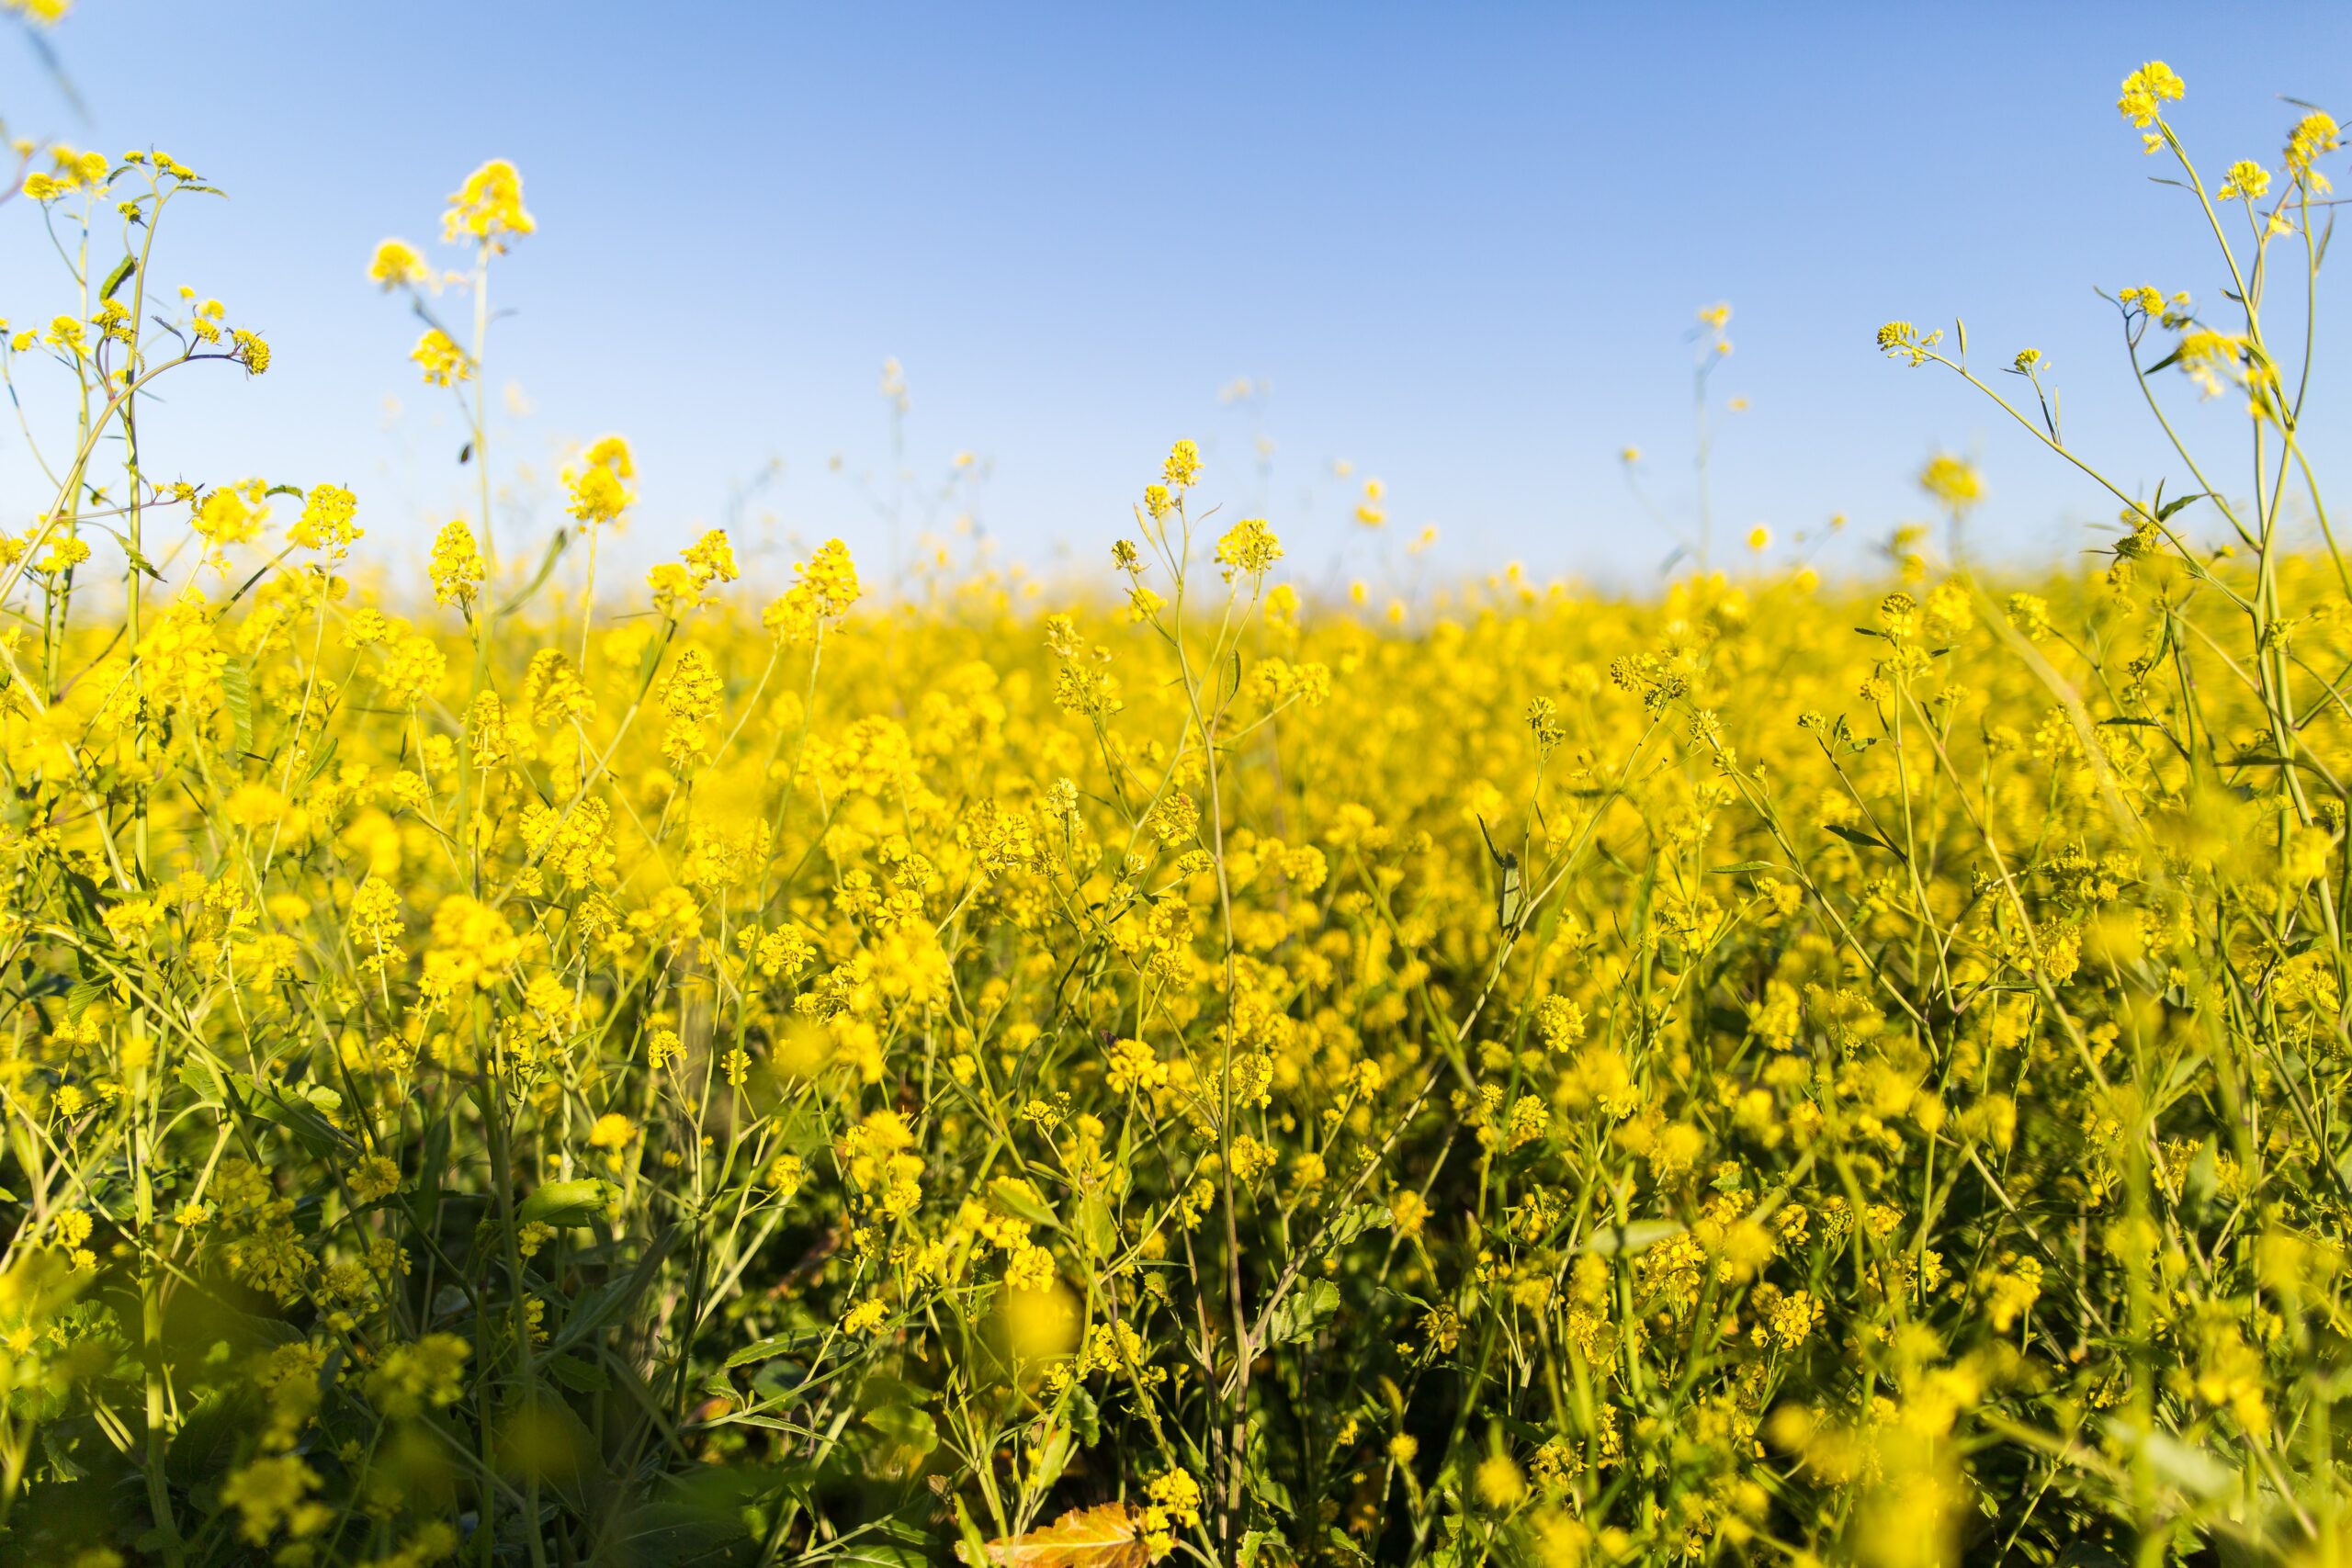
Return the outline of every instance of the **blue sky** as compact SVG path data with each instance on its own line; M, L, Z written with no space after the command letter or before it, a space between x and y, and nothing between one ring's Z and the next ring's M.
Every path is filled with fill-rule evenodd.
M925 519L967 511L1005 557L1097 565L1171 437L1203 440L1212 497L1273 520L1303 577L1405 574L1404 539L1434 522L1448 572L1513 560L1640 584L1673 547L1623 485L1616 451L1638 443L1661 511L1690 514L1690 333L1699 306L1728 299L1736 350L1713 386L1753 405L1719 423L1715 488L1721 540L1765 522L1783 538L1846 513L1845 560L1923 508L1910 478L1939 447L1978 457L1991 493L1974 527L1985 548L2048 554L2085 547L2114 510L1957 384L1882 362L1870 337L1883 318L1965 319L1988 363L2032 343L2053 360L2074 440L2141 485L2166 476L2095 288L2145 281L2214 296L2220 274L2112 106L2123 73L2160 55L2188 81L2177 118L2209 166L2276 154L2296 96L2352 112L2352 8L2329 6L1538 6L235 4L85 0L51 38L89 112L77 118L18 39L0 40L0 101L13 130L108 148L159 144L226 187L230 203L178 209L161 274L222 298L277 354L263 381L183 386L163 418L162 460L191 478L349 482L384 558L397 561L462 495L456 425L404 360L415 326L360 275L379 238L433 238L444 196L485 156L515 160L541 229L502 266L492 385L517 382L532 412L503 423L498 449L544 472L565 444L617 429L638 446L644 493L633 548L660 553L729 514L778 549L840 533L871 562L890 553L891 423L876 380L894 355L910 384L900 549ZM65 301L30 207L0 209L0 312L42 320ZM1347 520L1355 479L1386 481L1388 536L1368 539ZM968 449L984 478L934 509L952 457ZM0 495L27 502L25 458L0 452ZM1261 403L1219 402L1237 377L1271 385ZM2233 443L2226 419L2201 409L2188 423Z

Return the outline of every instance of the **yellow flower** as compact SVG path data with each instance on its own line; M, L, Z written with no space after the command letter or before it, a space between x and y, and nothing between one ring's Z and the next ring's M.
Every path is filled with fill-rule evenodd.
M1950 454L1939 454L1929 461L1917 478L1921 488L1953 513L1963 513L1981 502L1983 491L1981 476L1974 467L1964 459Z
M270 346L255 333L243 329L233 329L231 333L233 346L232 356L246 369L249 375L257 376L266 373L272 361Z
M2260 164L2247 160L2239 160L2230 165L2224 180L2216 194L2222 200L2242 199L2250 204L2266 195L2271 183L2271 174Z
M2117 108L2134 127L2144 130L2160 117L2162 102L2180 100L2186 89L2180 78L2162 61L2151 61L2124 78Z
M1941 339L1940 330L1920 335L1911 322L1898 320L1886 322L1877 330L1875 341L1881 352L1890 356L1904 359L1916 367L1925 363Z
M1143 1540L1154 1561L1172 1551L1174 1532L1178 1527L1197 1528L1200 1524L1199 1506L1203 1497L1197 1482L1185 1470L1170 1470L1159 1472L1146 1485L1142 1525Z
M1474 1473L1474 1486L1480 1500L1492 1509L1506 1510L1515 1506L1526 1496L1525 1479L1519 1467L1507 1456L1498 1453L1489 1456L1478 1463Z
M437 327L429 329L422 335L410 356L420 367L425 381L432 385L447 387L471 380L475 369L469 355L443 331Z
M725 532L712 529L683 552L680 562L657 565L648 575L657 606L666 617L679 618L707 602L712 587L734 581L738 574L731 545Z
M243 543L256 537L268 515L261 503L267 487L262 480L253 479L214 490L198 505L190 523L195 531L214 547Z
M357 500L349 491L334 485L322 484L313 487L306 498L303 511L287 536L290 544L339 557L365 533L353 523Z
M428 570L436 603L470 608L487 574L487 567L468 525L462 520L453 520L442 528L432 549Z
M418 251L406 242L397 239L386 239L379 243L370 259L368 269L368 278L387 290L399 287L413 287L430 282L433 276L431 268Z
M360 952L363 969L380 972L405 927L399 891L379 878L370 875L353 892L346 928L354 946Z
M1200 466L1199 451L1195 443L1189 439L1182 439L1175 443L1164 465L1163 481L1170 491L1181 492L1197 481Z
M0 0L0 9L23 17L36 27L45 28L52 26L71 11L74 0Z
M590 525L615 520L635 498L626 483L635 476L634 457L626 440L617 434L604 436L585 449L577 467L567 468L562 476L571 492L570 514Z
M295 1537L315 1533L334 1517L334 1511L321 1504L304 1502L309 1493L321 1486L321 1477L298 1455L285 1454L257 1458L227 1477L220 1491L221 1504L238 1510L240 1536L256 1548L267 1542L283 1527Z
M796 583L790 591L766 607L761 617L763 626L778 640L797 642L810 639L825 627L837 624L862 594L855 566L845 545L838 538L828 541L807 561L796 567Z
M2330 189L2329 182L2313 168L2313 162L2320 153L2335 150L2340 144L2338 125L2332 116L2314 110L2301 118L2291 130L2284 153L2285 162L2290 173L2303 179L2314 193L2324 193Z
M522 179L512 162L495 158L481 164L466 179L460 189L450 197L444 219L444 239L453 243L466 238L478 242L488 251L503 253L512 240L534 232L537 222L522 205Z
M1281 545L1263 519L1243 519L1227 531L1216 546L1215 559L1225 570L1226 580L1229 581L1238 574L1259 578L1283 556Z

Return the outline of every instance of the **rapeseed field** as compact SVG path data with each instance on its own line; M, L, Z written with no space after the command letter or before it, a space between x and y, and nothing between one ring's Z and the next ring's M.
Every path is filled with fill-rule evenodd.
M511 249L544 243L508 163L465 177L432 244L386 242L352 307L417 313L416 374L464 412L480 502L413 547L363 495L307 475L158 474L141 436L273 363L233 305L161 284L174 223L209 185L169 154L28 148L8 243L59 243L54 298L10 301L9 383L79 389L26 425L51 503L0 538L0 1558L74 1564L801 1563L2331 1563L2345 1561L2347 1118L2346 780L2352 777L2352 592L2302 425L2336 124L2311 111L2270 158L2202 176L2169 120L2183 84L2159 62L2129 77L2119 107L2216 246L2206 293L2158 280L2109 291L2153 417L2204 398L2244 414L2226 450L2177 444L2173 481L2143 493L2067 444L2041 357L1896 322L1877 331L1889 378L1959 376L2120 520L2089 565L2004 575L1966 554L1977 470L1946 457L1920 475L1937 525L1897 534L1883 581L1700 570L1628 598L1498 574L1385 615L1299 592L1280 523L1219 510L1220 476L1179 439L1081 590L979 571L921 598L867 580L840 540L808 551L780 597L750 593L725 532L673 541L650 576L612 564L642 481L622 436L576 455L560 533L509 537L491 492L492 285Z

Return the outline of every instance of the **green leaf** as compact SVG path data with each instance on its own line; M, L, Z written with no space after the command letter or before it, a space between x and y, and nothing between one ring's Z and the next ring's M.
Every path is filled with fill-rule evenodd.
M1250 1529L1243 1534L1238 1546L1237 1562L1242 1568L1253 1568L1261 1553L1271 1550L1280 1556L1284 1543L1283 1538L1276 1532L1261 1527Z
M669 1250L676 1232L665 1231L645 1251L628 1274L607 1280L580 1294L553 1341L551 1348L560 1353L603 1327L606 1322L628 1310L642 1294Z
M588 1224L607 1208L619 1190L613 1183L600 1179L575 1179L543 1183L526 1198L515 1213L518 1223L541 1223L563 1228Z
M217 1483L218 1476L232 1465L242 1442L247 1438L256 1419L254 1396L248 1387L209 1392L188 1412L172 1439L164 1468L171 1481L185 1489L208 1481Z
M928 1412L911 1404L893 1403L867 1411L861 1420L897 1446L913 1450L917 1455L927 1455L938 1446L936 1422Z
M960 1540L956 1547L958 1558L966 1563L984 1564L989 1562L988 1540L972 1517L961 1494L950 1494Z
M83 1433L70 1431L60 1424L53 1422L43 1427L40 1434L43 1451L51 1470L62 1480L69 1483L82 1479L88 1474L88 1468L82 1463L76 1450L83 1439ZM92 1450L101 1451L94 1434L91 1438Z
M1264 1325L1262 1344L1266 1348L1311 1337L1319 1327L1336 1316L1341 1302L1338 1287L1328 1279L1302 1279L1293 1292L1276 1303Z
M183 1061L178 1070L179 1080L196 1095L200 1105L214 1109L223 1108L226 1103L226 1089L219 1072L202 1057L191 1056Z
M1636 1220L1623 1225L1596 1232L1583 1243L1582 1251L1604 1256L1634 1253L1682 1233L1686 1228L1681 1223L1670 1220Z
M220 671L220 682L224 705L233 724L233 749L240 754L250 752L254 742L252 681L250 671L243 659L232 655L224 660Z
M2218 1497L2234 1487L2237 1474L2203 1449L2161 1430L2143 1431L2122 1418L2113 1418L2107 1425L2110 1438L2126 1450L2137 1449L2148 1460L2151 1468L2168 1484L2194 1498L2207 1499Z
M1371 1231L1389 1228L1394 1217L1385 1206L1374 1203L1355 1204L1335 1215L1316 1245L1317 1252L1334 1252L1343 1248Z
M1058 1231L1063 1227L1052 1211L1008 1180L1001 1179L991 1185L990 1195L1011 1213L1033 1224Z
M1093 1257L1107 1260L1116 1254L1120 1238L1118 1227L1108 1205L1099 1194L1090 1192L1082 1198L1078 1207L1076 1234Z
M85 977L76 981L67 993L66 1006L69 1016L76 1021L80 1021L93 1004L105 995L108 987L103 977Z
M1824 824L1829 832L1857 846L1879 849L1904 860L1903 852L1884 840L1873 834L1839 824Z
M609 1378L602 1367L596 1363L571 1354L558 1354L548 1358L543 1364L557 1382L574 1392L586 1393L604 1393L610 1388Z
M1068 1422L1083 1446L1091 1448L1102 1439L1099 1404L1081 1384L1072 1383L1064 1403Z
M760 1362L799 1350L814 1348L822 1342L824 1336L810 1334L785 1334L767 1337L740 1348L729 1356L724 1363L725 1368L730 1369Z
M1498 889L1498 929L1508 931L1512 929L1520 919L1525 902L1522 880L1516 856L1506 856L1502 863Z
M353 1153L354 1144L328 1117L341 1107L342 1096L321 1085L283 1086L259 1083L244 1075L233 1073L229 1080L245 1111L290 1131L313 1153L331 1159Z
M497 616L503 618L514 613L529 601L545 583L569 543L570 535L567 530L554 536L531 581L504 603L496 612Z
M625 1564L661 1563L665 1568L711 1568L740 1562L755 1543L751 1540L740 1514L690 1501L662 1500L632 1510L616 1518L604 1538L602 1551L591 1561L600 1568L618 1568Z

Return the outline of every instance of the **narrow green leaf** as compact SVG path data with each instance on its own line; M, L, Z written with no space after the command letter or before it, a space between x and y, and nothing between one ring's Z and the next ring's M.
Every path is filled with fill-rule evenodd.
M990 1195L1009 1212L1030 1224L1058 1231L1062 1228L1060 1222L1051 1210L1010 1182L1000 1180L990 1186Z
M1838 824L1824 824L1829 832L1859 847L1875 848L1895 855L1899 859L1903 858L1901 852L1890 843L1874 834Z
M250 670L242 658L232 655L224 660L220 673L224 705L232 720L234 750L241 754L251 752L254 742L252 684Z
M611 1182L599 1179L575 1179L543 1183L526 1198L515 1213L518 1223L542 1223L562 1228L587 1224L606 1209L619 1190Z
M1625 1224L1599 1231L1586 1240L1581 1250L1605 1256L1634 1253L1682 1233L1686 1228L1681 1223L1669 1220L1636 1220Z
M821 1344L824 1336L807 1334L787 1334L770 1337L743 1347L730 1354L723 1364L728 1369L754 1364L804 1349L811 1349Z
M496 612L496 615L503 618L513 614L529 601L545 583L567 547L571 536L567 530L554 536L534 576L526 585L505 602Z
M554 1339L551 1348L559 1353L587 1338L614 1318L627 1314L643 1294L670 1249L676 1232L665 1231L648 1247L627 1274L607 1280L580 1294Z

